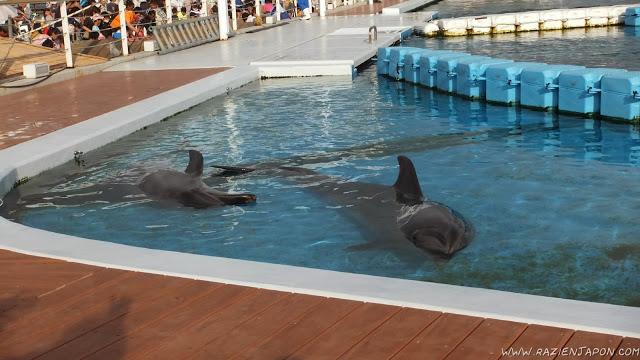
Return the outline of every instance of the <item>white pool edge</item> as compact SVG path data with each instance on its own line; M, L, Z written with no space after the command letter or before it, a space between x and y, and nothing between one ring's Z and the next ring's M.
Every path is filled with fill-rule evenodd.
M29 227L0 218L0 248L21 253L99 266L284 291L394 305L574 329L634 337L640 337L640 308L571 300L476 288L331 271L142 248L54 233ZM214 97L258 79L259 71L254 67L239 67L216 74L35 139L0 151L0 196L5 196L17 179L33 176L73 159L74 151L90 151Z

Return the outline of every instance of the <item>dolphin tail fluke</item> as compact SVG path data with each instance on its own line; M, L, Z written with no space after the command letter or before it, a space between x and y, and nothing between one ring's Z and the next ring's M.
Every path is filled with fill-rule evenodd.
M226 166L220 165L212 165L213 168L221 169L222 171L215 175L225 177L230 176L235 176L244 174L249 173L255 171L255 169L254 168L242 167Z
M189 163L186 169L185 168L185 173L189 175L198 177L203 174L203 155L199 151L195 150L189 150Z
M400 203L407 205L414 205L422 203L424 199L414 166L411 160L407 156L398 156L399 170L398 177L393 187L396 193L396 200Z

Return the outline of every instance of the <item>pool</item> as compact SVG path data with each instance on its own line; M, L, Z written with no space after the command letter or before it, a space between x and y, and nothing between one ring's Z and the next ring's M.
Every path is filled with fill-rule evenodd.
M619 26L610 26L553 31L527 32L504 34L430 38L412 37L402 45L438 49L444 49L513 60L563 64L572 64L593 67L610 67L631 70L640 70L640 61L636 60L640 57L640 28ZM567 53L568 48L572 52L570 57Z
M52 231L142 247L476 287L640 307L640 222L636 221L640 208L640 130L630 125L623 125L468 101L376 76L374 67L363 68L354 81L325 78L258 81L89 153L78 155L78 159L38 176L9 194L1 208L4 216L23 224ZM476 226L477 238L448 262L436 260L415 249L390 251L382 247L360 248L367 240L364 231L348 218L349 204L336 204L315 196L310 190L283 179L249 175L221 180L207 176L206 181L230 191L250 191L259 195L256 205L199 210L161 205L146 198L122 194L93 201L92 187L113 184L135 184L150 168L185 168L187 149L201 149L208 164L245 164L324 153L325 161L309 161L307 166L321 173L338 176L346 180L390 184L396 179L396 155L403 152L414 160L425 195L462 212ZM446 135L465 137L454 146L426 149L434 137ZM367 143L392 152L348 152L349 147L367 148ZM65 192L66 199L55 198L56 193Z
M625 0L475 0L471 1L465 0L443 0L421 9L425 11L438 11L440 18L482 15L498 13L518 12L564 8L588 7L618 5L634 3L633 1Z

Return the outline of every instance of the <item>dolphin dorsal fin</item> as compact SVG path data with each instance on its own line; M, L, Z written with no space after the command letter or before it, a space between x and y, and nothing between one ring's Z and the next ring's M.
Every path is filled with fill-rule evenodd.
M422 203L424 199L414 166L411 160L405 156L398 156L399 170L398 177L393 187L396 193L396 201L406 205L414 205Z
M201 176L203 173L203 158L202 154L198 151L194 150L189 150L189 163L186 169L185 168L185 173L192 176L197 177Z

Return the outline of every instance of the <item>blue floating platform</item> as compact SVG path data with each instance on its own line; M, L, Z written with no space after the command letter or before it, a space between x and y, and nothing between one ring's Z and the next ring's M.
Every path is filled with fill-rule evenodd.
M389 71L389 63L390 57L391 47L384 47L378 48L377 55L377 61L376 66L377 74L382 75L388 75Z
M626 9L625 14L625 25L639 27L640 25L640 7L631 7Z
M436 85L437 89L450 93L456 93L457 89L457 82L456 77L458 76L457 71L458 62L463 58L473 56L463 53L456 53L454 54L450 54L440 57L437 62Z
M423 51L425 49L410 47L395 47L390 50L388 75L393 78L400 80L404 80L404 59L406 55L410 53Z
M487 67L486 72L486 100L488 101L510 105L520 103L521 83L521 74L524 69L544 68L549 65L544 63L522 62L514 62L510 63L494 64Z
M600 114L605 117L632 120L640 119L640 72L621 72L613 74L606 74L602 77L601 82L602 93L601 94L601 105Z
M433 50L422 54L419 61L419 65L421 70L419 76L419 82L420 84L430 88L436 88L437 63L440 57L448 55L457 54L461 54L468 55L470 54L450 51L448 50Z
M580 69L584 69L584 66L562 65L550 65L537 68L532 68L524 69L521 74L521 105L534 108L545 110L557 108L559 100L558 91L559 90L558 79L561 72L571 70Z
M619 69L593 68L571 70L562 72L559 77L559 97L558 110L565 112L587 114L600 114L601 90L601 80L604 75L609 74L614 74L626 71Z
M474 99L484 99L486 92L486 71L489 66L499 64L512 63L512 60L498 59L482 56L469 56L459 60L457 68L458 75L456 79L457 83L456 90L457 94Z
M403 63L404 65L403 71L404 71L403 77L406 82L415 83L419 83L421 67L420 66L420 57L431 52L431 51L427 49L423 49L420 51L410 52L405 55Z

